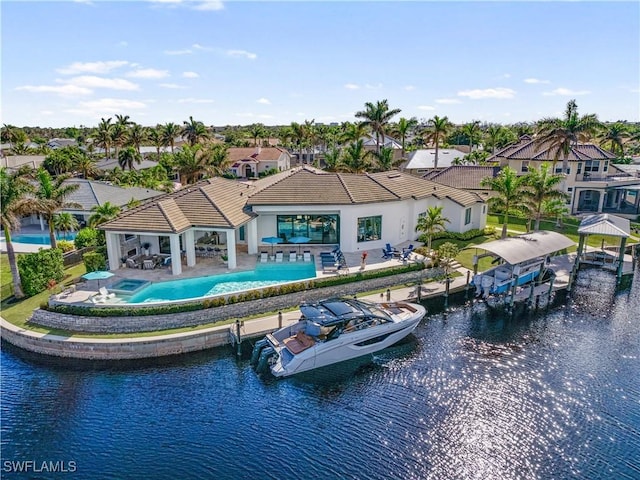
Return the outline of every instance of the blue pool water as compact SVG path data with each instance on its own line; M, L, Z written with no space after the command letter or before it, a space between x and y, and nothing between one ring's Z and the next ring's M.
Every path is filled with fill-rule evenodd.
M302 376L278 381L254 374L247 355L238 361L230 347L156 360L107 363L57 360L30 355L4 344L0 355L2 387L0 394L2 464L27 460L76 462L76 473L16 474L1 470L2 480L30 478L100 480L115 479L354 479L358 480L417 479L451 480L468 479L639 479L640 471L640 269L631 290L615 291L613 275L584 271L570 301L535 313L512 317L491 310L481 301L439 312L443 298L428 303L429 313L404 343L357 362L348 362Z
M291 281L306 279L315 277L315 261L309 262L256 264L256 270L217 275L154 283L129 297L122 297L129 303L141 303L174 301L218 295L264 287Z
M12 235L11 238L12 242L17 243L31 244L40 245L50 245L50 241L49 234L47 233L45 234L20 234ZM64 240L73 241L76 236L76 232L72 232L65 234L57 234L56 237L57 240Z

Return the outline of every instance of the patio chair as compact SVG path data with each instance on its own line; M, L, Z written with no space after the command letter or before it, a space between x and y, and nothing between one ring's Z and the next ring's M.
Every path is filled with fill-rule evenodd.
M137 262L132 258L128 258L126 261L126 266L129 268L139 268L139 263Z
M260 253L260 261L261 263L265 263L268 262L268 253L263 251L263 252Z
M410 245L409 248L404 249L400 258L400 260L404 262L408 261L413 251L413 245Z
M386 260L394 258L393 257L393 251L390 251L383 248L382 251L382 258Z
M154 260L150 259L146 259L144 260L143 261L143 269L148 270L153 269L155 268L155 264Z
M283 251L276 251L275 260L277 262L282 262L283 260Z
M100 287L99 289L99 293L97 294L107 299L113 298L117 295L114 293L109 293L106 287Z
M311 254L310 250L307 250L303 251L303 260L306 262L310 262L311 260Z
M294 251L290 251L289 256L289 262L296 262L297 258L297 255L295 249Z
M94 295L94 296L89 297L89 301L94 304L103 304L106 302L106 298L104 298L98 295Z

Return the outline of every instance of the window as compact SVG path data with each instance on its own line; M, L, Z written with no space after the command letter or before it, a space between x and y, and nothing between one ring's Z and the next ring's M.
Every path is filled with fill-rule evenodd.
M245 237L246 235L245 230L246 230L244 225L239 228L239 240L241 241L245 241Z
M136 237L135 235L131 234L124 234L124 237L125 241L130 241L135 239Z
M521 172L528 172L529 161L527 160L523 160L521 164Z
M577 167L577 173L578 175L582 173L582 162L578 162Z
M558 165L560 166L556 166L555 169L554 173L557 174L562 174L563 172L563 170L562 165Z
M472 209L470 207L465 210L465 225L468 225L470 222L471 224L471 213Z
M567 190L568 192L572 192L573 191L573 187L568 187Z
M603 171L606 172L608 171L609 161L606 161L604 162Z
M314 244L326 244L339 243L339 215L277 215L277 235L282 239L284 243L287 243L289 238L297 236L303 236L312 239L307 243Z
M486 205L483 205L482 213L485 214L486 212Z
M358 218L358 234L357 241L362 242L378 240L382 238L381 234L382 216L374 216L370 217L366 217Z
M598 172L600 168L600 161L598 160L587 160L585 163L585 172Z

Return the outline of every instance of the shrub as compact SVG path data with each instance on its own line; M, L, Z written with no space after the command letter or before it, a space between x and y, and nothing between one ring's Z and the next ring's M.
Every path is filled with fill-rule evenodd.
M61 240L57 241L57 248L61 249L63 253L66 253L74 250L75 248L74 242L66 240Z
M96 252L90 252L83 255L83 259L87 272L91 272L104 269L106 265L106 257L102 253Z
M80 230L77 234L74 241L76 249L80 249L91 246L97 246L99 243L98 236L99 238L99 233L96 229L89 227Z
M477 237L484 236L494 236L497 230L493 227L487 227L483 229L475 229L469 230L465 232L451 232L447 231L441 232L437 232L432 235L432 241L440 239L450 239L462 241L466 241L471 240ZM427 236L424 234L419 237L418 240L424 243L427 243Z
M62 250L57 248L45 250L43 249L36 253L22 255L18 257L18 264L23 290L27 297L35 295L63 280L64 276L64 269L62 255Z

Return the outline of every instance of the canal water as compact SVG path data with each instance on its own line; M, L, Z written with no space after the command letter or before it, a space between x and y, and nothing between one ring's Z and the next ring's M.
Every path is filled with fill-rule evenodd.
M407 341L363 361L352 362L292 379L278 380L258 378L245 358L238 362L228 348L150 362L111 364L51 361L2 345L2 478L163 479L187 478L206 479L272 478L277 479L390 479L640 478L640 281L616 293L612 275L592 269L582 273L569 301L534 315L520 314L513 317L490 309L482 302L438 312L442 299L429 305L431 312ZM73 469L74 473L10 473L20 462L30 460L41 470L42 462Z

